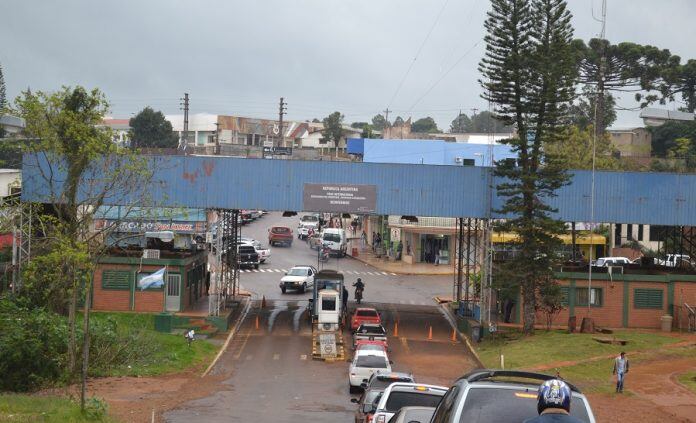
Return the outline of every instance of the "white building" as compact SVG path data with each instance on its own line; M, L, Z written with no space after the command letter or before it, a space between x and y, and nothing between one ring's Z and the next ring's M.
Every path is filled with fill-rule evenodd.
M129 119L116 119L109 117L102 120L102 126L107 127L112 130L112 138L113 142L120 146L128 146L130 143L130 130Z
M25 126L25 119L9 115L0 115L0 126L4 131L6 137L12 136L20 133L24 130Z
M201 146L214 144L214 137L217 127L218 115L213 114L201 113L199 114L190 114L188 125L188 144L192 144ZM180 142L184 139L184 114L178 114L176 115L166 115L165 117L172 125L174 131L178 133Z
M17 169L0 169L0 199L6 197L10 195L19 193L21 189L21 170Z

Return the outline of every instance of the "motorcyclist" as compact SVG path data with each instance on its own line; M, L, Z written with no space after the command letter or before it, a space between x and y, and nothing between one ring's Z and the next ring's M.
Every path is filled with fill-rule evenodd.
M544 382L539 388L537 398L537 408L539 416L531 419L527 419L524 423L582 423L582 420L569 415L572 395L569 387L564 381L557 379L552 379Z
M355 296L357 302L359 303L362 298L363 290L364 292L365 285L359 277L356 282L351 286L355 287L355 291L354 298Z

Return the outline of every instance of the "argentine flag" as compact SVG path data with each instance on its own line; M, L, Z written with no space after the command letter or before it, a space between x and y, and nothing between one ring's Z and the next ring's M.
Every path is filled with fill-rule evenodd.
M155 288L164 287L164 278L166 267L144 277L138 282L138 286L143 290L153 287Z

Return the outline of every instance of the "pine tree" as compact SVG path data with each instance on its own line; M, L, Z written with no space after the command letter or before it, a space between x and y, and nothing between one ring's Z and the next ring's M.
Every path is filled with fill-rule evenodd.
M573 88L576 77L576 64L571 47L573 32L570 22L571 16L564 0L492 0L492 8L485 23L486 35L486 53L479 67L484 78L481 82L485 92L482 97L495 105L495 118L517 129L517 138L504 141L517 153L517 160L497 162L495 175L506 180L497 186L498 194L507 200L498 212L510 217L498 225L500 230L515 232L518 236L514 244L521 253L495 269L501 273L495 279L521 289L525 333L533 334L539 289L553 281L553 270L560 241L557 235L564 231L564 223L551 217L555 210L548 203L548 199L555 196L555 191L567 183L568 177L557 159L543 148L557 141L564 126L568 107L574 95Z
M0 63L0 113L5 108L7 104L6 101L6 88L2 69L2 65Z

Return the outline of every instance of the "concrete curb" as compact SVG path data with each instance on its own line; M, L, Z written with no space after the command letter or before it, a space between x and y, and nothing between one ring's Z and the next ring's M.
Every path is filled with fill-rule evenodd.
M246 297L246 303L243 310L226 340L214 359L201 376L201 378L207 376L208 374L219 360L221 356L226 350L229 344L232 339L236 334L238 332L239 328L246 317L251 307L251 301L250 297Z
M353 255L348 255L345 257L349 257L360 262L371 266L381 271L387 272L394 273L398 275L415 276L453 276L455 272L449 273L424 272L410 272L398 271L390 269L387 269L376 266L369 262L361 259L362 258L351 256Z
M478 355L469 337L463 333L459 331L459 330L456 324L456 317L449 309L446 304L440 304L441 311L450 325L457 335L458 338L465 343L471 354L475 360L477 365L481 368L486 368L482 361Z

